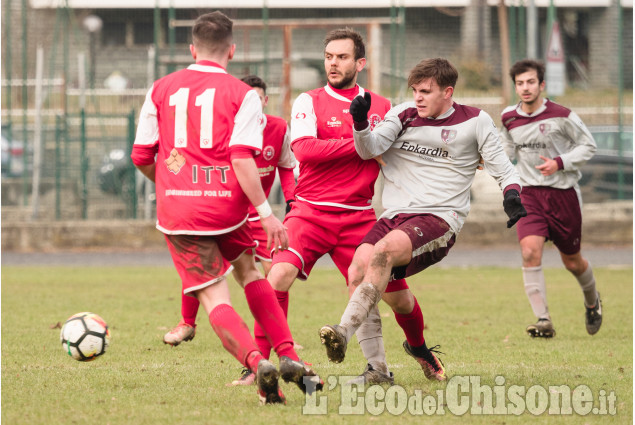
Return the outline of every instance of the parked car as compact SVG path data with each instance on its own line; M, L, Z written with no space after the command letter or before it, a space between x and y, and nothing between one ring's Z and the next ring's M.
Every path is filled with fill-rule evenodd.
M116 148L111 150L105 155L99 168L98 177L98 184L102 192L120 196L126 201L130 199L130 194L135 192L137 196L143 197L145 193L146 178L136 171L129 154L125 149ZM151 193L148 198L152 201L155 201L155 193Z
M631 126L622 128L621 139L618 126L595 126L589 128L597 144L596 154L582 168L583 176L579 184L585 192L585 199L594 197L598 200L618 199L621 190L623 199L632 199L633 195L633 130ZM622 178L620 185L620 173Z
M24 144L22 141L11 138L6 127L3 126L1 133L1 172L2 176L11 177L16 177L24 175L24 157L25 153Z

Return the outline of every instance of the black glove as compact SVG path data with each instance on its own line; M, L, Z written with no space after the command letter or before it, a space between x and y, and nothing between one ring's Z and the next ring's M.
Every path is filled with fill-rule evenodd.
M353 118L354 122L367 122L367 115L371 105L371 96L369 92L365 92L363 98L360 96L356 96L351 103L349 110Z
M504 212L508 215L509 219L507 222L507 228L511 228L520 218L527 216L527 212L522 204L520 196L518 191L514 189L510 189L505 193L503 202Z
M295 201L294 199L289 199L291 200L286 201L286 204L285 215L289 213L290 212L292 207L291 204L291 203Z

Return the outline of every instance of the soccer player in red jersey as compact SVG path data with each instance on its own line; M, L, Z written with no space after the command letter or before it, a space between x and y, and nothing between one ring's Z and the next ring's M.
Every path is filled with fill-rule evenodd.
M254 158L257 166L265 194L268 198L275 179L275 174L277 170L285 200L289 203L293 198L295 184L294 169L296 162L290 148L288 125L284 119L270 115L265 114L262 125L263 131L263 144L262 153ZM182 342L192 340L196 331L196 318L200 303L196 298L182 294L181 299L181 308L182 318L179 324L169 332L165 334L163 339L164 343L176 346ZM252 237L258 244L254 251L256 260L261 263L265 277L267 276L271 267L271 254L267 247L267 234L260 222L260 218L254 207L250 205L249 220ZM266 92L266 84L259 76L251 75L241 79L258 93L263 110L269 101ZM255 375L250 369L245 369L241 378L233 382L234 385L249 385L255 383ZM268 357L269 352L265 353Z
M329 32L324 41L324 62L328 85L301 94L293 104L291 122L291 147L299 163L299 177L291 210L283 221L289 232L289 249L274 253L272 268L268 277L286 314L289 303L289 290L296 278L306 281L316 261L323 255L328 254L349 284L349 269L356 247L375 222L376 218L371 202L379 170L378 159L362 160L355 151L352 128L353 121L348 109L354 96L369 94L374 101L368 115L372 126L381 121L391 105L388 100L359 86L356 78L366 64L364 43L360 33L348 28ZM366 370L354 381L364 384L394 382L385 359L379 311L375 305L369 317L356 335L368 364ZM400 325L411 327L421 313L413 296L411 305L397 306L395 314ZM410 292L405 281L401 279L392 283L385 296L390 297L397 293ZM255 325L256 341L264 354L270 349L261 327Z
M255 265L252 252L256 245L251 236L247 222L249 205L255 205L267 235L267 244L277 250L288 248L288 238L284 227L271 211L260 182L254 156L262 150L262 108L255 90L226 72L226 68L235 51L232 33L233 22L219 11L199 16L194 24L190 49L195 64L155 81L148 93L141 111L132 156L133 162L144 175L157 184L157 228L164 233L173 261L182 281L183 294L198 298L208 314L210 323L226 348L242 365L256 372L261 403L283 403L285 399L278 385L279 376L287 382L292 381L305 391L311 391L319 387L321 383L307 381L303 377L316 375L297 356L285 317L269 284ZM249 333L248 328L232 307L225 277L229 270L229 262L233 267L237 282L243 287L250 310L263 329L280 358L280 370L263 357Z
M558 249L566 269L574 275L579 284L584 296L586 330L591 336L598 332L602 323L601 301L591 265L581 254L581 231L582 227L581 198L578 182L582 174L579 168L593 156L596 150L596 143L588 129L576 113L543 97L545 67L543 63L528 58L517 62L512 66L509 73L521 102L516 105L508 106L502 113L503 128L502 133L503 146L510 158L516 159L516 167L524 188L521 197L527 208L527 216L518 222L517 231L522 257L522 269L525 291L537 321L526 328L526 332L533 337L549 338L556 335L548 308L545 279L541 264L545 240L551 240Z

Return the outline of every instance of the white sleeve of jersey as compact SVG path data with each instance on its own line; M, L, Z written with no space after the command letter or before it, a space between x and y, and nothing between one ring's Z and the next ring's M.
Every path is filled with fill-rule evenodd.
M520 177L510 161L502 146L499 133L492 118L486 112L481 111L477 119L477 140L479 152L484 160L485 169L498 183L500 188L503 189L511 184L516 184L521 186Z
M402 128L402 124L399 115L408 105L404 106L403 104L389 110L382 121L378 123L372 131L367 127L361 131L357 131L353 128L353 133L355 148L359 156L365 160L373 158L384 153L390 148L397 138Z
M571 112L568 118L563 120L563 130L568 136L572 143L573 148L569 151L560 155L563 162L563 169L569 171L578 170L586 162L593 157L597 149L595 140L586 126L577 114Z
M261 124L263 121L261 100L254 89L247 92L237 113L234 120L234 126L230 141L228 146L242 145L256 148L261 152L263 143Z
M143 105L140 112L139 121L136 133L134 144L141 145L153 145L159 138L159 130L156 105L153 103L152 98L153 87L151 87L147 94Z
M306 93L301 93L295 101L292 108L291 123L291 142L302 137L317 137L317 118L313 106L313 101L310 95Z
M294 168L296 165L296 161L290 147L290 134L288 126L284 135L284 139L281 147L281 151L279 159L277 166L284 168Z

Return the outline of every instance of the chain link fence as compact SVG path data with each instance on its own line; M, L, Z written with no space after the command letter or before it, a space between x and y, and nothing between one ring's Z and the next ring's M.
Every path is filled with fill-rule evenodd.
M188 47L192 20L209 9L108 9L82 10L63 7L52 9L26 9L27 25L15 25L24 10L18 0L3 0L2 161L2 218L6 220L44 219L57 220L134 218L150 219L155 215L153 185L135 171L129 157L135 129L135 120L150 83L155 79L192 62ZM484 109L499 123L501 110L514 98L502 92L503 73L497 8L478 2L469 7L340 9L223 9L235 22L236 57L230 63L228 71L238 77L256 73L267 81L269 100L266 112L288 118L292 102L300 92L324 85L323 38L329 30L349 25L362 33L366 41L368 65L360 75L360 84L391 99L394 105L411 97L405 82L409 70L424 57L447 56L461 72L455 100ZM590 30L596 18L586 9L558 10L558 19L564 23L564 50L574 52L567 59L568 92L554 100L574 110L600 137L599 163L589 163L583 179L585 202L632 198L632 9L624 9L624 57L625 81L593 86ZM523 57L526 43L517 29L524 16L512 8L511 60ZM85 27L87 16L99 15L101 29L91 32ZM44 51L41 76L37 77L34 51L40 46ZM546 11L539 10L540 34L545 34ZM539 46L547 43L545 35L537 37ZM34 180L34 167L41 177ZM38 165L33 161L39 151ZM7 29L7 20L15 21Z

